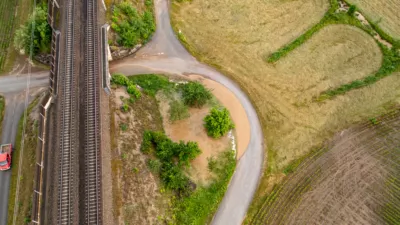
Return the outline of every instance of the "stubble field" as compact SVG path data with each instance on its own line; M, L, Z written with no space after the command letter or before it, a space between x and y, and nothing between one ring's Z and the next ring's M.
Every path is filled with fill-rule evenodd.
M251 219L251 224L397 224L400 218L400 198L397 193L400 183L399 170L400 156L399 152L400 138L398 130L400 126L400 111L396 110L395 112L382 118L375 118L370 121L343 131L336 134L332 141L326 145L323 149L316 151L301 164L295 172L287 177L282 185L276 187L268 197L258 213Z
M398 0L349 0L350 3L355 5L363 11L368 18L372 20L372 22L376 23L386 32L398 39L400 39L400 1Z

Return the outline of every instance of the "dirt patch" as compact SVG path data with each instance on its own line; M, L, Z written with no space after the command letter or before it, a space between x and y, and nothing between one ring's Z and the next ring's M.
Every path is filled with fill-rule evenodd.
M398 212L400 200L397 198L393 198L393 194L398 193L396 186L400 183L398 170L400 141L398 129L400 128L400 110L381 118L371 119L371 121L340 132L322 149L309 157L300 165L296 172L290 175L279 188L275 188L267 199L259 212L252 220L252 224L361 224L383 224L397 216L392 212Z
M173 122L173 123L169 121L169 100L161 94L157 94L160 104L160 111L163 118L163 123L165 132L173 141L178 142L181 140L186 141L193 141L197 142L202 152L196 159L192 161L191 166L188 172L192 180L198 184L207 185L212 175L208 169L208 158L215 157L221 152L229 148L230 138L226 135L218 139L214 139L208 136L205 129L203 120L209 112L211 108L210 106L205 106L199 109L197 108L190 108L189 111L190 117L186 119Z
M149 171L147 164L149 156L144 154L140 151L140 144L142 140L142 135L145 130L151 130L158 131L163 129L157 102L154 98L143 94L141 98L132 103L127 103L130 107L130 111L125 113L120 111L122 104L125 100L121 100L120 96L125 96L123 87L114 91L110 101L112 116L111 123L112 153L112 161L111 165L112 169L113 185L114 216L117 220L116 224L158 224L158 217L162 217L168 208L168 198L165 194L161 194L161 188L157 178Z

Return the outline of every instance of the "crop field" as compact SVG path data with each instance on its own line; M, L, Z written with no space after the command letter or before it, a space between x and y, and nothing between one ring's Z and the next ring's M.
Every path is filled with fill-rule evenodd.
M386 32L398 39L400 39L400 1L398 0L348 0L349 3L357 5L357 7L361 9L363 13L365 13L368 18L372 20L372 22L376 23Z
M171 17L175 29L180 29L187 42L186 46L199 60L214 66L226 75L234 79L251 98L257 110L263 126L268 159L266 170L267 174L280 172L289 162L307 153L312 147L319 146L336 132L354 123L380 114L386 110L388 106L399 102L400 86L399 72L383 79L367 87L351 91L345 94L323 102L314 101L321 91L376 72L382 64L382 53L373 38L360 29L347 25L329 25L323 28L303 44L275 63L266 63L265 57L296 38L319 21L330 6L328 1L307 0L295 1L271 1L253 0L244 2L239 0L211 1L194 0L189 3L173 3ZM268 179L261 179L261 191L268 185Z
M255 217L251 220L251 224L398 224L400 217L400 198L399 194L400 182L400 132L400 109L381 118L372 118L366 123L352 127L337 134L330 143L304 160L298 167L296 171L287 177L282 184L274 188Z
M15 15L15 11L17 4L18 0L9 0L5 1L1 1L0 4L0 72L4 71L3 70L4 65L7 59L7 53L9 52L9 48L12 43L13 39L12 32L13 30L16 16Z

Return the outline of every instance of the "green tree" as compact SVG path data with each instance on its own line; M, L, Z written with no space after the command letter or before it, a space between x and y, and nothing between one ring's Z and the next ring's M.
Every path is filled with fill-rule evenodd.
M205 124L204 125L207 131L208 135L214 138L218 138L226 134L229 130L234 128L234 125L230 118L230 116L228 110L224 108L223 109L219 109L213 108L210 113L211 114L207 115L204 119Z
M33 14L29 18L27 22L19 28L16 31L14 42L15 48L21 50L26 54L30 54L31 43L33 43L33 54L44 53L50 53L50 48L52 31L50 26L47 22L47 4L41 4L36 7ZM33 41L32 38L32 33L33 35Z
M175 146L175 155L178 156L180 166L188 166L190 162L196 158L197 156L201 154L201 151L196 142L188 141L190 142L184 143L183 141L179 141L181 142Z
M206 89L202 84L196 81L197 82L189 82L180 86L182 93L183 100L186 105L193 107L197 107L199 108L206 104L208 100L210 100L212 97L210 90Z
M187 188L189 184L189 180L182 172L180 168L175 165L171 163L164 163L161 170L161 178L165 184L168 189L179 191L185 191Z

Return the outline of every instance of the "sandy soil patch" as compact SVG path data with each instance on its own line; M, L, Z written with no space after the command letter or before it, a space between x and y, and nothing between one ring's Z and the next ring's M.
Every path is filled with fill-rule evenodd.
M156 96L159 100L160 111L163 118L163 123L165 132L173 141L178 142L181 140L186 141L193 141L197 142L202 152L196 159L192 161L189 171L189 175L194 182L198 184L207 185L212 175L208 169L208 158L215 157L221 152L227 150L230 146L230 140L227 135L224 136L219 139L214 139L208 136L203 125L204 124L203 120L209 112L211 108L210 106L205 106L199 109L197 108L189 108L190 117L189 118L171 123L169 120L169 100L165 98L161 93Z
M201 81L204 86L212 91L213 94L220 103L229 110L232 119L235 125L235 133L237 148L237 160L245 153L250 140L250 126L245 110L239 101L231 91L221 84L212 80L203 77L198 75L188 75L189 79Z

